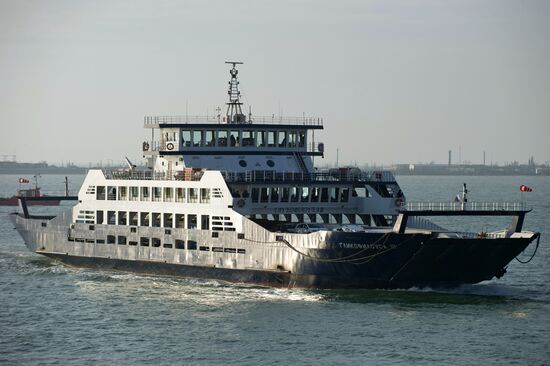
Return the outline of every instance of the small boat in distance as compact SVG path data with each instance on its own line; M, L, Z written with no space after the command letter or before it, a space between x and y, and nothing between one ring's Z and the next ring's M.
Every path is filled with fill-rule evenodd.
M42 199L49 196L43 195L40 190L40 187L38 187L38 177L34 175L35 183L35 187L33 188L25 189L21 188L21 184L29 183L29 180L25 178L19 178L20 187L17 191L17 194L11 197L0 197L0 206L19 206L19 199L23 197L27 199L27 205L38 206L59 206L60 202L59 200L46 200ZM33 200L36 198L43 198L39 200Z

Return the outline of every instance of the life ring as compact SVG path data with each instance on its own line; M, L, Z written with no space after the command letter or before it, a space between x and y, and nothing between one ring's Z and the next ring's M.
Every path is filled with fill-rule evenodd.
M149 149L149 144L147 142L143 142L143 151L148 151Z
M172 143L168 143L166 146L168 150L173 150L174 148L174 144Z
M398 198L394 200L396 201L394 202L396 207L399 207L403 205L403 200L402 198Z
M239 199L237 202L237 206L240 207L244 207L245 203L245 200L243 199Z

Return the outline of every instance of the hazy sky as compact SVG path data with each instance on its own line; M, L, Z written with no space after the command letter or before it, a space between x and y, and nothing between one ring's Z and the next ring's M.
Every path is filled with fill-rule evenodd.
M187 102L189 114L211 114L216 106L224 106L229 75L226 60L245 61L239 74L245 104L251 104L254 114L312 115L325 117L325 130L315 136L326 143L325 163L335 161L337 146L340 150L340 162L385 163L429 161L446 162L449 148L456 162L460 145L462 161L480 162L486 149L488 162L526 161L533 154L537 162L550 161L550 1L192 1L48 1L0 0L0 154L16 154L18 161L83 162L140 157L141 143L148 134L142 124L144 115L185 115Z

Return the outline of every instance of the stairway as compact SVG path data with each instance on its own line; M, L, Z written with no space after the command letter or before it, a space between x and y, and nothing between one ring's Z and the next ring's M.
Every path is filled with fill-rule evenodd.
M304 162L302 154L298 152L293 152L293 155L302 173L307 174L309 173L308 169Z

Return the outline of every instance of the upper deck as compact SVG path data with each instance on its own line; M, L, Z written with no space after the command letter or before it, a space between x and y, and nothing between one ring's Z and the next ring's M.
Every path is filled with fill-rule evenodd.
M228 128L227 118L219 116L144 116L144 128L215 128L224 129ZM252 124L255 129L272 129L279 127L286 129L323 129L323 118L315 117L286 117L273 115L271 116L254 116L245 122L230 123L231 127L242 128L250 128Z
M236 66L243 63L231 61L232 67L230 71L231 79L229 83L227 109L224 115L219 106L214 115L198 116L183 115L167 116L144 116L144 127L151 130L151 139L142 142L143 156L148 160L147 166L157 172L165 172L172 176L176 172L182 172L183 167L198 167L213 170L243 172L252 168L256 170L268 170L303 173L307 174L313 171L314 162L313 157L318 156L324 157L324 143L316 140L315 130L323 130L323 119L318 117L286 117L273 115L267 116L254 116L250 107L247 115L243 111Z

